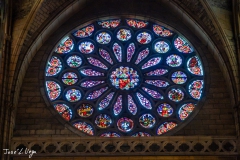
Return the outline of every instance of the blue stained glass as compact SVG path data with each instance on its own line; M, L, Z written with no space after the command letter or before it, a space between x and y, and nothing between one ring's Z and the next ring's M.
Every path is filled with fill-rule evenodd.
M113 64L113 62L111 58L109 53L105 50L100 48L99 51L100 56L105 59L105 60L111 64Z
M141 94L138 92L136 94L142 106L147 109L152 109L152 105L151 105L150 101Z
M113 111L114 115L118 115L122 110L122 95L119 95L116 101L116 102L113 107Z
M120 135L116 133L112 132L108 132L101 134L100 138L101 137L110 137L108 138L113 137L120 137Z
M99 104L99 110L101 110L107 107L108 107L108 106L114 95L114 92L112 92L109 94L102 100L101 101Z
M78 123L74 123L73 126L77 128L79 130L90 135L94 135L94 131L92 126L89 124L85 122L76 122Z
M123 132L128 132L132 130L134 125L134 123L132 119L125 117L121 118L117 121L117 123L118 129Z
M130 137L151 137L151 135L145 132L139 132L134 134Z
M90 93L87 98L88 100L95 99L102 95L102 93L106 91L108 88L109 87L105 87L103 88L102 88L98 90L96 90Z
M168 82L161 80L146 80L145 82L148 84L155 85L153 86L160 87L166 87L170 84Z
M173 108L168 104L166 103L162 103L164 104L160 104L157 109L158 114L162 117L168 117L172 115L173 113Z
M85 38L91 36L94 30L94 25L90 25L88 26L78 30L74 33L74 36L81 38Z
M46 81L46 87L48 95L48 96L52 101L57 99L60 95L61 91L61 87L60 86L57 82L53 81Z
M156 65L160 63L161 59L161 57L156 57L154 58L153 58L149 60L147 60L149 61L145 63L142 67L142 69L145 69Z
M134 101L133 100L132 96L128 95L128 109L131 114L136 115L137 111L137 107Z
M188 89L191 96L195 99L200 99L200 98L202 94L203 85L203 83L204 85L203 80L197 80L193 81L189 86L189 89Z
M105 82L106 81L96 81L88 80L86 81L81 83L81 87L88 88L90 88L96 86Z
M110 43L111 39L110 33L109 35L107 32L103 32L99 33L96 37L96 41L101 44L106 44Z
M66 36L68 37L63 38L56 49L56 52L62 54L68 53L73 49L74 45L73 41L70 37Z
M168 93L168 95L169 99L175 102L179 102L179 101L183 100L184 96L184 94L182 90L180 89L176 89L175 88L171 89Z
M128 41L131 37L132 36L130 30L126 29L120 29L117 33L117 38L121 41Z
M66 99L70 102L76 102L80 100L81 98L81 92L79 90L75 89L71 89L67 91L65 95Z
M155 43L154 46L155 51L159 53L165 53L169 51L170 47L168 43L164 41L159 41Z
M138 34L137 37L137 41L142 44L147 44L151 42L152 38L150 34L146 32L142 32Z
M152 97L156 99L163 99L163 96L158 92L154 90L148 89L150 88L142 87L142 89L146 92Z
M134 43L130 43L127 49L127 62L130 62L134 53L135 53L135 47Z
M179 67L182 63L182 58L179 56L174 54L169 56L168 56L166 60L166 63L171 67Z
M114 53L116 57L119 62L122 62L122 50L121 46L117 43L115 43L113 44L113 48L112 48Z
M97 116L95 120L95 124L100 128L106 128L110 127L111 123L112 125L112 120L110 116L106 114L101 114Z
M92 42L84 41L85 42L81 42L79 46L79 49L81 53L85 54L89 54L93 52L95 47L93 43Z
M136 64L138 64L144 59L148 56L149 52L149 48L147 48L143 50L138 54L138 57L135 63Z
M104 73L99 72L92 69L82 69L80 70L81 74L82 74L86 76L104 76Z
M81 57L80 57L76 55L74 55L70 56L67 60L67 63L69 67L73 68L77 68L77 67L81 66L82 62L82 61Z
M172 81L177 84L184 84L187 80L187 76L184 72L180 71L177 71L173 73L171 77Z
M58 57L54 56L48 61L48 63L46 71L46 76L54 76L58 74L62 69L62 63Z
M202 64L201 63L198 57L197 56L193 56L195 57L191 57L187 62L187 65L189 72L195 75L202 76L203 74Z
M158 76L166 74L168 71L167 69L158 69L151 71L145 74L148 76Z
M105 65L100 61L99 60L92 57L88 57L87 59L89 63L93 65L94 66L107 70L109 68Z

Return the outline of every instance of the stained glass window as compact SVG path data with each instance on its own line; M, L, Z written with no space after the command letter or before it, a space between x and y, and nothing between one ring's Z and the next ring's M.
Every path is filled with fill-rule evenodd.
M52 50L46 64L45 74L45 87L46 95L56 111L63 118L71 125L83 133L90 136L111 137L129 136L134 137L146 137L162 135L166 133L174 133L181 124L195 114L192 114L197 108L198 103L204 95L204 69L201 60L196 51L189 41L177 32L164 26L146 20L126 18L128 19L115 18L117 19L101 20L88 24L75 30L64 36Z

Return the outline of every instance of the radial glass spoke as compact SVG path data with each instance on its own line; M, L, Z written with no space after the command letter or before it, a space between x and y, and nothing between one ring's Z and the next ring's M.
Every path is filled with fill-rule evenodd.
M81 83L81 87L88 88L90 88L96 86L105 82L106 81L98 81L89 80L85 81Z
M127 51L127 62L130 62L134 53L135 53L135 47L134 43L130 43L128 46Z
M113 111L114 115L118 115L122 110L122 95L119 95L113 107Z
M138 92L136 94L138 98L138 99L143 107L147 109L152 109L152 105L148 99L143 96L143 95Z
M104 76L104 73L96 71L92 69L82 69L81 68L80 73L86 76Z
M122 50L121 46L117 43L114 43L112 48L116 58L119 62L122 62Z
M156 65L160 63L161 59L161 57L156 57L151 59L142 66L142 69L145 69Z
M100 56L105 59L105 60L111 64L113 64L113 62L109 53L105 50L100 48L99 51Z
M99 60L92 57L88 57L87 59L89 63L93 65L94 66L107 70L109 68L105 65L100 61Z
M149 52L149 48L147 48L143 50L138 54L138 57L136 61L135 60L135 64L138 64L144 59L148 56Z
M153 85L157 87L166 87L170 84L168 82L161 80L146 80L145 82L148 84Z
M102 95L108 88L109 87L106 87L102 88L98 90L96 90L92 92L88 95L86 99L88 100L95 99Z
M148 89L150 88L142 87L142 89L152 97L156 99L163 99L163 96L158 92L154 90Z
M165 74L169 71L166 69L158 69L151 71L145 74L148 76L160 76Z
M132 97L133 96L128 95L128 109L129 111L132 115L136 115L137 111L137 107Z
M114 92L111 92L111 93L107 95L104 99L100 101L98 109L101 110L102 110L107 107L108 107L108 106L114 95Z

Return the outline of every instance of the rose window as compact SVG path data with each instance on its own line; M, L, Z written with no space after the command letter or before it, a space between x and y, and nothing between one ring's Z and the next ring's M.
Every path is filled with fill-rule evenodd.
M111 19L95 22L75 29L64 37L56 46L50 55L46 65L45 78L46 95L54 108L59 114L63 118L73 127L80 132L90 136L113 137L130 136L134 137L153 136L163 135L167 133L174 133L179 127L183 126L185 120L189 119L197 109L199 100L202 98L204 89L204 76L203 67L199 56L190 43L180 34L161 25L148 21L132 19Z

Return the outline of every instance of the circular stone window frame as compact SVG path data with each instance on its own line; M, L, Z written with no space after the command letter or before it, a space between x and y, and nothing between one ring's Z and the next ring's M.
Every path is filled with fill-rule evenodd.
M206 94L203 94L201 98L198 102L197 106L195 109L187 119L183 122L182 121L180 127L179 125L171 130L163 134L165 135L165 136L174 134L185 126L196 116L203 104L206 98ZM86 136L86 134L73 127L72 125L67 122L59 115L60 116L54 116L70 130L81 136ZM201 59L202 59L196 47L189 42L187 42L191 45L192 45L195 51L200 59L202 66L204 73L203 77L204 83L205 81L204 86L202 90L203 93L206 93L206 88L208 88L208 82L205 74L205 70L204 63ZM46 90L45 87L44 88L41 92L48 107L54 115L58 115L53 106L51 103L53 103L48 98L46 94L43 90ZM175 29L161 22L152 20L149 17L149 21L153 22L166 28L177 33L180 37L181 34ZM89 25L90 24L95 21L100 21L100 19L96 19L78 26L69 30L73 31L71 30L82 28ZM52 47L51 55L53 55L54 50L57 46L61 40L63 38L67 35L71 35L71 32L67 32L64 36L59 37L58 35L59 39L54 47ZM114 17L116 18L102 17L101 21L102 20L109 19L130 19L131 16L127 17ZM141 17L135 17L132 19L145 20L145 18ZM78 51L77 45L74 46L75 50L71 54ZM122 43L125 44L130 43L129 40L125 42ZM82 63L86 63L87 61L82 59ZM97 52L96 48L95 47L93 52ZM51 56L50 55L46 62L44 63L48 62L49 58L51 58ZM46 80L46 76L44 76L44 83ZM80 41L79 39L78 43L74 43L79 45ZM188 57L184 57L185 59L189 59L189 55ZM63 58L61 63L65 63ZM96 135L101 135L99 131ZM122 135L122 131L117 134ZM136 133L138 129L132 132ZM138 50L142 49L142 47L139 47ZM80 83L81 79L80 80L79 78L78 83ZM152 38L152 44L157 38L154 41ZM94 35L94 34L90 36L96 37ZM81 68L82 65L77 68ZM81 73L79 77L82 77ZM160 126L156 126L156 130L158 127ZM105 131L101 131L102 134ZM110 43L112 43L112 38ZM135 37L131 37L131 39L133 38ZM150 44L146 44L146 46L148 45ZM164 67L168 67L170 66L166 66ZM46 85L42 85L40 86L44 86ZM145 26L144 31L146 28ZM159 38L161 38L162 37L157 37ZM63 90L62 93L60 94L63 94ZM110 127L109 132L111 129ZM100 46L100 45L101 44L97 45ZM123 48L126 49L126 47ZM48 50L50 50L49 47ZM170 51L166 52L169 53L169 52ZM177 114L177 113L178 112L174 113ZM186 37L188 36L183 36ZM114 40L117 41L119 40ZM102 47L105 48L107 47ZM162 53L165 54L167 53ZM109 75L104 75L107 76ZM69 103L71 102L66 102ZM178 118L177 116L176 119Z

